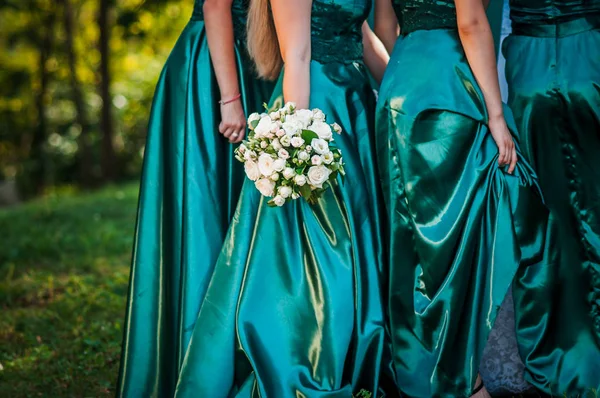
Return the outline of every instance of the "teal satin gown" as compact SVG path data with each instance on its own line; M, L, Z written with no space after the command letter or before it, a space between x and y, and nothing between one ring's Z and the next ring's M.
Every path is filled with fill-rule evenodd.
M345 131L335 139L343 153L347 175L346 182L328 190L315 206L300 199L278 208L270 208L250 181L245 182L237 210L199 315L177 388L176 397L266 397L270 398L317 397L351 398L353 394L376 393L382 386L384 376L389 374L389 357L386 353L385 323L381 297L384 251L381 245L380 193L377 183L373 132L375 100L362 59L361 25L369 13L370 0L314 0L312 18L312 60L310 64L310 108L319 108L326 114L328 123L338 122ZM275 108L283 105L281 80L269 105Z
M556 216L555 241L560 253L559 262L552 268L532 268L515 282L514 294L519 347L527 368L527 379L539 389L555 395L573 397L591 393L592 389L600 390L600 0L569 0L510 0L513 34L505 40L506 75L509 89L509 104L514 112L521 136L524 153L536 168L547 204Z
M528 164L522 158L512 176L497 164L498 150L487 125L488 117L484 99L465 57L457 30L456 13L453 0L396 0L394 4L402 33L396 44L381 86L376 116L379 163L389 222L389 320L397 385L404 394L411 397L469 397L474 387L483 350L498 311L518 269L546 263L545 248L548 213L542 202L536 177ZM510 111L505 109L510 129L515 130Z
M196 1L193 16L173 49L158 82L149 123L141 186L121 363L117 395L121 397L168 397L173 395L180 368L210 277L236 206L243 181L243 169L233 156L234 148L218 132L220 95L210 60L202 14L202 1ZM262 100L271 93L272 84L258 81L253 75L251 62L245 52L243 41L245 26L246 3L235 0L232 8L236 30L236 50L241 93L244 107L247 112L259 111Z

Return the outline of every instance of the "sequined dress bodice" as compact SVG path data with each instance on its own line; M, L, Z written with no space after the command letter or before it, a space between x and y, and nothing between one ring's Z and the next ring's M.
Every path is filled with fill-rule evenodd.
M311 24L311 33L312 37L311 46L312 59L322 63L340 62L344 63L357 62L361 61L363 57L362 36L361 28L369 13L372 5L371 0L313 0Z
M393 4L401 29L403 35L419 30L448 29L456 29L457 25L456 12L455 6L453 0L393 0Z
M562 22L571 20L591 15L600 15L600 0L510 0L510 16L513 23L526 24L544 24Z

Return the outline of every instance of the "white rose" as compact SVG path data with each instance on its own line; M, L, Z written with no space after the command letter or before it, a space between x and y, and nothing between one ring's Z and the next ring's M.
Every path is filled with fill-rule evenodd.
M270 179L273 181L278 181L279 179L279 174L276 172L274 173L270 176Z
M288 113L293 112L296 107L296 104L293 102L290 102L286 103L283 109L284 109L284 111Z
M285 135L286 134L285 130L284 130L280 128L276 133L276 134L277 137L281 137Z
M278 150L278 157L282 159L287 160L289 157L290 156L288 151L282 148Z
M332 139L332 132L331 127L327 124L323 122L317 122L319 121L315 122L311 125L310 130L315 132L321 139L326 140L328 141Z
M275 182L272 181L266 178L261 178L255 182L255 186L263 196L271 197L273 194L275 186Z
M285 200L282 196L278 195L273 198L273 203L279 207L283 206L285 204Z
M291 145L296 148L297 148L303 145L305 141L300 137L299 137L296 136L291 139Z
M334 131L338 134L340 134L342 131L342 129L340 125L336 123L333 123L332 126Z
M317 155L315 155L311 158L311 162L312 164L317 166L321 164L322 162L321 156Z
M297 193L293 193L291 197L295 200L299 198L301 196Z
M279 112L271 112L269 115L269 117L273 120L277 120L281 117L280 116Z
M273 169L278 172L283 170L285 167L286 163L284 159L278 158L273 163Z
M260 172L263 176L268 177L272 175L274 171L274 160L272 156L268 154L264 153L259 156L258 161L258 165Z
M281 127L285 132L288 136L293 136L299 133L303 128L302 124L297 120L293 119L290 120L286 119L285 123L283 123Z
M319 154L324 154L328 152L329 152L329 147L328 142L323 139L318 138L320 139L314 139L311 141L311 145L315 152Z
M263 149L267 148L268 144L266 141L262 141L260 144L261 148Z
M256 158L256 153L253 151L247 151L246 153L245 151L244 158L246 160L252 160Z
M319 121L324 122L325 120L325 115L320 109L316 108L314 109L313 110L313 118L315 121Z
M256 121L261 119L261 116L257 113L252 113L248 118L248 123L249 129L253 130L252 125L252 123Z
M292 168L288 167L283 170L283 174L284 178L288 180L292 178L296 175L295 170Z
M247 150L247 147L243 144L241 144L238 149L239 153L243 155Z
M298 154L298 159L304 161L308 160L310 156L309 155L308 153L304 151L300 151Z
M279 140L280 139L274 139L271 144L274 150L278 151L283 148L282 147L282 146Z
M322 155L323 161L326 164L330 164L333 162L334 158L333 153L331 152L329 152Z
M313 116L313 112L311 110L305 109L296 110L294 117L297 120L302 124L302 128L306 128L311 124Z
M314 166L310 167L307 174L308 180L312 186L318 188L322 188L323 184L329 179L331 172L326 166L321 165L319 166Z
M283 186L278 189L278 194L283 198L287 198L291 196L292 194L292 188L287 186Z
M258 124L254 129L255 135L258 138L266 136L270 133L273 124L271 120L268 116L263 116L260 120Z
M313 149L312 146L308 145L309 146L306 146L305 150L310 153Z
M244 164L244 169L247 176L250 180L255 181L260 177L260 171L258 167L257 163L252 160L247 160Z
M303 175L296 175L294 179L294 181L298 186L302 186L306 184L307 180L305 176Z
M280 138L280 143L285 147L289 147L291 144L291 138L289 135L285 135L281 137Z

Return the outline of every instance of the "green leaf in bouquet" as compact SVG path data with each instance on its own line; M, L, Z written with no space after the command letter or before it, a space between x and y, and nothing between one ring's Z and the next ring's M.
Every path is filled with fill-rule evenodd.
M267 203L268 206L271 207L277 207L277 205L272 201L274 200L269 200Z
M309 200L312 195L312 191L309 185L307 184L304 185L300 187L299 186L300 194L307 200Z
M252 120L254 121L250 122L251 129L254 130L256 128L260 121L260 119L256 119L258 120Z
M280 96L274 100L271 109L271 111L275 111L280 109L283 108L284 104L283 101L283 97ZM268 108L267 111L269 111Z
M308 144L309 144L313 141L311 140L318 138L318 135L314 132L310 130L307 130L303 129L301 135L302 139Z

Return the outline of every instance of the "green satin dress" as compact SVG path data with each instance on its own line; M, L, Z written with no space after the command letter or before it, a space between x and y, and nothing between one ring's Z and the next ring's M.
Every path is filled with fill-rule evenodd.
M497 164L498 150L487 125L488 116L484 99L466 59L457 31L456 11L452 0L395 0L394 5L402 33L395 46L381 86L376 116L378 157L389 223L389 320L397 385L405 395L412 397L469 397L474 389L483 350L500 306L520 265L525 268L546 262L545 247L548 213L542 202L536 177L528 164L521 160L512 176ZM505 109L510 129L515 130L510 111Z
M314 0L312 14L312 59L310 63L310 108L319 108L326 114L328 122L341 124L344 132L335 138L343 153L347 175L346 182L328 190L315 206L300 199L279 208L270 208L250 181L245 182L237 210L199 315L177 388L176 397L228 397L307 398L330 397L349 398L355 395L380 391L385 374L389 374L389 357L386 353L385 323L380 290L384 273L379 189L375 163L374 122L375 100L362 59L361 25L369 13L371 0ZM283 106L281 78L270 103L271 107Z
M509 90L509 104L513 109L522 139L524 153L536 169L547 204L556 217L555 241L561 255L553 268L532 268L515 282L514 294L519 347L527 369L527 378L534 386L552 395L574 397L600 389L600 0L510 0L513 33L505 40L503 48L506 60L506 74Z
M149 125L141 186L120 372L117 393L118 397L166 397L173 396L180 368L210 277L236 206L243 181L243 169L233 156L233 147L218 132L220 95L210 59L202 15L202 1L196 1L193 15L174 48L163 70L156 89ZM247 113L259 110L262 102L271 92L272 84L258 81L252 73L252 66L243 43L247 2L235 0L233 6L238 68L243 104Z

